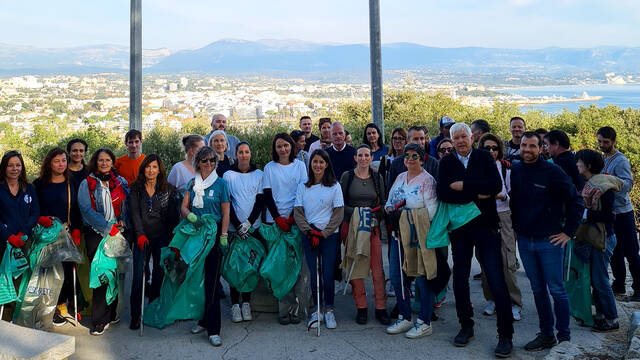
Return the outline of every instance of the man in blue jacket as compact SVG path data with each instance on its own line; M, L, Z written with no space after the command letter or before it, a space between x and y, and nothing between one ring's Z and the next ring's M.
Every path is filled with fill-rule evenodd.
M540 158L542 139L533 132L524 132L520 144L520 155L523 160L512 165L511 172L511 206L513 228L518 237L518 247L524 268L531 285L539 318L540 332L535 339L525 345L525 350L534 351L553 347L559 341L570 341L569 322L570 318L568 298L564 288L562 275L563 271L564 247L568 240L574 236L583 212L582 200L570 178L561 168ZM553 330L554 322L554 309L557 340ZM549 297L549 291L554 301L553 309Z

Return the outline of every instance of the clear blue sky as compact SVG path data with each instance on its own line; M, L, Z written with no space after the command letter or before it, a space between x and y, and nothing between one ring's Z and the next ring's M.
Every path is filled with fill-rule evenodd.
M459 0L381 0L382 43L411 42L440 47L476 46L514 48L569 47L587 47L607 45L640 46L640 0ZM210 0L143 0L143 48L169 48L173 50L201 47L218 39L231 38L250 40L267 39L298 39L316 42L349 43L368 43L368 0L325 0L321 1L299 0L244 0L232 1ZM0 43L46 47L64 47L97 44L116 44L127 45L129 40L129 0L30 0L24 1L0 0Z

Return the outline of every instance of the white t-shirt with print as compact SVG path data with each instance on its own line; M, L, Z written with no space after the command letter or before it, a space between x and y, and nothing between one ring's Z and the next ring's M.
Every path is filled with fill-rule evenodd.
M256 196L263 193L263 173L260 169L245 173L229 170L224 173L223 178L227 183L233 208L238 219L242 223L248 219L254 207ZM259 227L261 222L259 216L252 227L255 229ZM235 227L230 222L229 227L229 231L236 231Z
M343 207L344 203L341 185L337 183L329 187L318 184L307 187L303 184L298 185L295 206L298 207L303 207L305 216L309 224L315 225L318 229L323 230L329 222L334 208ZM339 231L336 228L336 233Z
M306 165L296 158L293 162L287 165L283 165L273 161L269 162L264 168L263 189L271 188L275 204L280 216L287 218L291 215L294 205L298 184L304 184L307 180L307 174ZM267 209L266 222L272 222L275 220Z

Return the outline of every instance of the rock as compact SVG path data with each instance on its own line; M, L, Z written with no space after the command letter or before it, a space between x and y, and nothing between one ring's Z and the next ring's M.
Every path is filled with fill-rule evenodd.
M585 353L584 349L575 344L574 344L569 341L564 341L551 349L549 353L544 359L547 360L571 360Z
M640 359L640 338L634 336L631 340L628 351L624 358L625 359Z
M0 360L19 359L32 359L45 360L64 359L75 353L75 337L26 328L3 321L0 321Z

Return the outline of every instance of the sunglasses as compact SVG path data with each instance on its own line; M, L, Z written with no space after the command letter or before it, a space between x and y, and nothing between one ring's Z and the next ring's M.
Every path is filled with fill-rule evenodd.
M484 149L490 151L498 152L499 148L498 146L485 146Z
M407 139L404 137L392 137L392 140L395 141L404 141Z
M206 159L201 159L200 162L201 163L203 164L208 162L211 163L216 163L216 159L214 158L210 158Z
M408 160L408 159L417 160L421 157L419 155L414 153L415 154L408 154L408 153L404 155L404 158Z
M445 148L441 148L438 150L440 154L441 153L451 153L453 151L453 147L449 147Z

